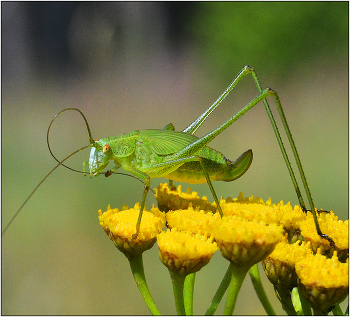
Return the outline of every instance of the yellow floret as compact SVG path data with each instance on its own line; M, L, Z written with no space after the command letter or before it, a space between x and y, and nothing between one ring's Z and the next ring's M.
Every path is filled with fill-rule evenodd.
M206 212L202 210L194 210L191 206L187 209L182 209L174 211L170 211L166 214L166 218L169 228L176 228L180 230L193 232L194 233L200 233L209 232L209 223L214 219L215 219L221 216L217 213L213 214L210 212Z
M348 263L343 263L339 262L337 255L335 251L333 257L330 259L318 253L315 255L310 255L296 264L295 266L297 274L302 284L307 285L313 285L317 287L333 288L336 287L348 287L349 277L349 270Z
M318 216L319 225L322 233L327 235L332 238L335 244L336 250L340 251L349 249L349 222L347 219L346 221L338 220L338 217L334 215L333 210L329 213L320 213ZM300 222L301 234L308 240L312 241L314 249L315 250L319 247L330 248L330 243L326 240L321 238L317 233L312 214L308 212L306 220Z
M205 235L193 234L175 229L169 229L165 232L161 232L157 237L159 248L159 253L161 261L167 266L169 270L186 275L197 271L209 262L212 256L218 250L216 243Z
M157 235L165 225L165 214L159 211L158 208L152 208L151 211L144 210L140 226L140 231L136 239L132 236L136 233L136 225L140 210L139 203L136 203L134 207L130 209L126 206L123 207L121 211L117 208L112 210L109 205L104 213L99 209L99 218L101 226L102 226L107 234L118 248L120 250L124 253L133 253L135 254L140 253L152 247L156 240Z
M306 257L313 254L311 249L310 246L310 242L307 243L303 242L300 245L299 241L295 243L291 244L288 244L286 239L284 239L279 243L277 244L274 250L270 255L269 257L285 262L292 266Z
M198 208L202 210L214 212L215 213L217 209L215 205L209 202L208 201L206 195L201 198L199 197L197 192L191 192L191 188L188 188L186 192L182 192L181 185L173 189L168 187L167 183L163 184L161 183L156 190L156 197L158 204L159 209L166 212L170 210L186 209L191 206L194 208Z
M234 217L224 217L221 219L216 219L211 225L211 230L223 256L230 261L237 265L252 265L261 261L272 252L277 243L281 241L283 236L282 234L283 228L274 224L267 225L263 223L241 221Z
M229 197L225 200L221 198L220 205L224 215L227 216L235 215L243 218L249 221L255 221L259 222L261 221L267 224L272 223L279 223L282 218L284 211L277 205L271 203L271 198L265 202L259 197L254 198L254 195L250 197L244 197L242 193L240 193L239 196L233 199Z
M297 205L292 208L289 201L285 206L282 200L279 204L280 206L284 211L283 216L281 222L287 229L290 228L299 228L299 222L306 219L306 213Z
M311 305L314 310L315 315L324 315L328 314L334 305L343 301L348 296L349 288L349 272L348 263L341 263L338 259L336 250L331 259L320 254L320 249L316 255L309 256L299 262L295 266L296 272L300 280L299 289L305 298Z

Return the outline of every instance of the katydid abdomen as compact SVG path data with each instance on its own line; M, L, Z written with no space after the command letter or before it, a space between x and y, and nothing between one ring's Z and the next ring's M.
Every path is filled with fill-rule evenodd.
M251 164L253 155L251 150L247 151L240 156L245 158L244 159L241 164L237 165L236 163L229 160L220 152L209 147L205 147L197 154L201 157L208 173L211 181L222 181L231 182L244 174L237 175L237 170L241 168L242 170L246 171ZM163 177L173 180L193 184L197 184L206 183L206 178L203 172L201 165L198 161L186 162L173 172Z

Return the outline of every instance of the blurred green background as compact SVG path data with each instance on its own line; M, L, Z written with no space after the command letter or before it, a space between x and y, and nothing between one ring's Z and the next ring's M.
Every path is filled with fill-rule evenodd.
M171 121L177 130L182 130L213 103L245 64L255 67L263 86L275 89L279 94L300 155L316 207L334 211L344 221L348 216L348 2L196 2L192 3L134 2L2 2L2 229L38 183L56 165L46 146L46 132L51 119L62 109L73 106L81 109L88 119L94 139L111 136L138 129L162 128ZM141 199L143 186L134 179L121 176L89 178L60 167L44 183L24 208L2 239L2 315L102 315L106 314L131 315L149 314L132 278L127 261L108 239L98 222L97 211L108 206L121 207L125 202L131 206ZM257 195L265 200L298 202L271 127L262 106L257 106L215 139L210 145L232 160L248 149L253 149L254 159L250 170L240 179L231 183L213 183L218 195L236 196L242 191L245 196ZM50 136L53 151L60 160L89 141L82 118L77 113L67 112L54 122ZM144 254L146 276L153 296L162 314L175 314L171 282L166 268L160 263L156 246ZM204 314L229 264L217 252L210 263L196 275L194 314ZM225 121L258 94L252 80L248 76L210 117L196 134L201 136ZM238 298L235 315L264 315L248 277ZM87 150L70 159L66 164L79 170L89 155ZM271 286L263 275L265 286L278 314L283 313ZM207 184L190 186L201 195L211 196ZM150 193L147 200L148 208L156 201ZM152 179L153 188L165 179ZM219 305L218 314L223 313L223 305Z

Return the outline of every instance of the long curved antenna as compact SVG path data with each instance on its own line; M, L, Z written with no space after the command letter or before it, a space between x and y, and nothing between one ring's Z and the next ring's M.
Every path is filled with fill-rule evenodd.
M80 149L75 151L69 155L56 165L40 182L35 188L24 202L11 219L10 221L5 228L1 233L1 237L4 234L14 220L25 205L35 192L40 186L52 173L55 170L61 165L63 165L62 163L75 154L91 146L90 143L89 145L84 147Z
M85 174L85 172L76 170L64 164L61 163L66 160L68 157L62 161L59 161L54 155L51 149L49 141L49 133L52 125L54 121L59 115L65 111L67 111L74 110L79 112L83 118L85 122L88 131L89 137L90 147L91 145L92 147L95 142L93 138L92 137L90 128L87 120L85 116L81 110L77 108L68 108L61 110L54 118L51 122L48 128L47 133L47 144L49 151L52 156L59 164L68 169L72 171ZM118 174L132 177L138 180L143 183L143 181L136 177L132 175L118 172L112 172L114 174ZM107 177L111 172L104 172L103 174Z
M89 147L93 146L95 142L91 135L91 131L88 124L87 120L82 111L76 108L66 108L59 112L54 118L51 122L48 128L47 133L47 143L49 151L52 156L58 163L39 183L30 194L21 206L14 215L1 233L2 237L14 220L29 200L36 191L41 185L53 172L55 170L61 165L70 170L80 173L86 174L85 172L76 170L62 163L75 154ZM79 149L75 151L69 155L60 162L54 155L51 150L49 142L49 134L51 126L55 119L63 112L69 110L74 110L79 112L82 116L85 122L88 131L90 144ZM112 174L118 174L132 177L138 180L142 183L144 183L142 180L132 175L126 174L124 173L107 171L103 173L106 177ZM150 190L155 192L152 189Z
M48 128L47 133L47 145L50 153L55 160L59 163L66 168L76 172L80 172L69 167L64 164L61 163L64 161L59 161L54 155L51 150L49 142L49 134L51 127L51 126L56 118L62 113L65 111L67 111L74 110L79 112L83 118L85 122L88 131L89 137L89 141L90 145L88 146L93 146L93 145L95 142L93 138L92 137L90 128L86 118L82 112L82 111L76 108L68 108L61 110L52 120Z

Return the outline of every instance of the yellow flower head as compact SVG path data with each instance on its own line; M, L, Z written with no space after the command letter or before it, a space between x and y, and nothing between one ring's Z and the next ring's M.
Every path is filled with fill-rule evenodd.
M300 243L299 241L293 244L287 244L286 236L281 242L277 244L273 252L262 262L265 273L270 281L279 292L290 293L293 288L297 286L297 276L295 270L295 264L309 255L312 255L312 251L310 247L310 242L306 243L304 242Z
M282 234L283 228L274 224L267 225L261 222L260 223L243 221L232 216L216 219L211 225L211 231L224 257L236 265L241 266L252 265L261 261L272 252L277 243L281 241L283 236Z
M300 226L300 222L306 219L306 214L299 206L295 205L293 209L289 202L285 205L284 206L283 201L279 202L280 208L284 208L284 213L282 218L281 220L281 224L283 224L285 230L288 234L288 239L289 243L293 244L299 240L301 241L304 239L302 235L301 234Z
M209 262L212 256L217 250L217 245L213 240L205 235L193 234L175 229L169 229L165 232L161 232L157 237L159 248L159 255L162 262L169 270L181 275L185 275L199 271L201 268Z
M158 204L159 209L166 212L170 210L186 209L191 206L194 208L198 208L202 210L209 211L215 213L217 208L212 203L208 202L207 197L203 196L202 198L199 197L197 192L191 192L191 188L188 188L186 192L182 192L180 184L177 188L169 188L167 183L164 184L160 183L156 191L156 197Z
M107 234L119 250L126 254L139 254L151 248L156 241L157 234L162 230L165 225L165 214L159 211L158 208L152 208L150 212L144 209L140 226L140 231L137 238L133 239L133 236L136 232L136 225L140 210L139 202L134 205L134 208L129 209L125 205L121 211L118 209L111 209L109 205L104 213L99 209L99 220L101 225Z
M318 219L321 231L332 238L335 244L335 250L338 251L342 261L346 260L349 247L349 222L347 219L346 221L338 220L338 217L334 215L333 210L329 213L322 213L318 214ZM321 248L324 253L330 257L333 253L334 249L330 245L329 241L321 238L317 233L312 214L308 213L305 220L300 222L301 233L304 237L305 240L311 241L314 252L315 253L318 248Z
M225 200L221 198L220 205L225 216L230 216L234 215L245 219L249 221L263 222L267 224L272 223L279 223L283 215L283 210L271 202L271 198L265 202L259 197L254 198L254 195L250 197L244 197L242 192L239 196L233 199L229 197Z
M320 254L320 249L316 255L310 255L296 264L295 266L296 272L300 280L301 290L304 296L311 304L313 308L320 310L324 313L328 313L328 312L332 306L344 300L348 294L349 289L349 270L348 263L341 263L338 259L336 250L334 253L332 258L330 259Z
M180 230L187 231L194 233L202 233L209 232L209 223L220 216L218 213L213 214L210 212L206 212L202 210L194 210L191 206L187 209L182 209L174 211L170 211L166 214L166 218L167 222L169 228L175 228Z
M282 200L279 204L281 206L280 207L284 209L284 213L281 222L286 228L294 227L298 227L299 226L299 222L305 220L306 218L306 213L297 205L292 208L289 201L285 206Z
M283 261L290 265L294 267L296 263L300 261L306 257L306 256L311 255L313 254L311 249L310 246L310 242L307 243L298 241L296 243L292 244L288 244L288 243L285 237L281 242L277 244L274 250L270 255L269 257Z

